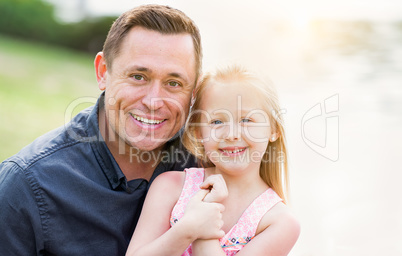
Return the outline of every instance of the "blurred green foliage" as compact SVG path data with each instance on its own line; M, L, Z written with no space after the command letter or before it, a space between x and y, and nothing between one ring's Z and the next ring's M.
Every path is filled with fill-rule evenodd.
M79 111L93 104L100 92L97 86L93 65L94 56L83 52L68 50L64 48L56 47L14 39L0 35L0 146L0 162L10 156L16 153L23 147L27 145L39 136L55 128L65 124L66 118L69 119ZM78 99L84 99L84 103L74 106L74 101ZM73 105L74 113L68 113L67 109Z
M93 65L94 53L101 51L108 31L116 17L87 18L75 23L60 23L54 16L54 8L50 3L40 0L0 0L0 128L0 161L16 153L22 148L44 133L62 125L75 114L92 104L97 98L100 92L97 86ZM84 103L78 105L74 103L78 98ZM71 113L66 110L74 107Z
M39 40L43 38L50 38L52 35L52 31L56 30L58 24L55 21L53 17L53 7L50 5L39 0L0 0L0 31L6 34Z
M95 53L102 50L104 40L112 23L117 17L108 17L86 18L79 22L62 24L57 21L54 17L54 7L49 3L38 0L0 0L0 33L25 39L33 40L62 46L82 51L86 51L91 53Z
M94 54L102 50L104 41L105 41L108 32L113 22L117 18L113 17L99 17L101 18L85 19L76 23L71 23L65 24L61 26L61 35L55 43L59 45L82 51L86 51Z

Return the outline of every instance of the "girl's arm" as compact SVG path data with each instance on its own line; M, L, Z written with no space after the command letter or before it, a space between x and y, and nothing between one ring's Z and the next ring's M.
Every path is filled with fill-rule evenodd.
M222 176L223 175L217 174L219 175L212 175L207 178L201 186L201 188L205 189L209 189L210 191L205 197L203 201L206 202L221 202L228 196L228 192L227 187L225 181ZM202 239L196 239L192 244L192 256L208 256L212 255L217 256L227 256L223 250L220 245L219 239L210 239L206 240Z
M226 254L221 247L220 243L218 239L210 239L208 240L198 239L192 243L192 255L195 256L211 256L209 255L218 256L226 256Z
M170 218L171 212L180 195L183 186L185 174L184 172L167 172L158 176L152 184L145 201L139 221L130 243L126 255L133 255L137 256L144 255L167 255L172 256L177 255L181 255L188 246L195 240L199 238L218 238L225 235L221 229L221 211L223 211L223 206L216 203L207 203L202 201L205 196L210 191L202 189L192 198L187 206L184 216L170 229Z
M257 235L241 250L235 256L259 255L282 256L286 256L290 251L296 242L300 232L300 225L290 212L286 205L282 203L278 203L265 215L261 221L269 224L266 228Z
M296 242L300 232L300 227L298 222L292 215L286 205L279 203L271 209L262 219L260 225L265 226L245 247L236 254L236 256L262 255L279 256L286 256L290 251ZM224 256L226 255L221 247L218 239L203 240L199 239L192 243L193 256L207 256L211 255L218 256Z

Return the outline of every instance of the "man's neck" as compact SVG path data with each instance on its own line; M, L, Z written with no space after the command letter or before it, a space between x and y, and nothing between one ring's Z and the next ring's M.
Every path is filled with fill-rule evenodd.
M127 146L124 153L119 152L119 149L116 149L113 142L109 142L109 144L106 142L107 145L112 154L123 173L126 177L128 181L130 180L143 178L142 179L150 180L155 169L159 163L161 158L161 150L157 149L152 151L141 151L136 148L130 147L126 144Z

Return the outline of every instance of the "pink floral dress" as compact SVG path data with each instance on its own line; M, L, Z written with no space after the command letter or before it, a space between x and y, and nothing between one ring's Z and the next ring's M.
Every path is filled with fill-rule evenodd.
M261 219L265 214L268 211L276 204L283 200L270 188L269 188L255 199L242 214L238 221L224 237L220 239L220 244L227 256L231 256L234 255L244 247L255 236L256 230ZM184 215L184 211L189 200L200 188L199 187L204 181L204 168L188 168L190 169L185 169L186 175L185 181L181 195L172 211L170 221L171 227ZM191 244L181 256L191 256L192 254Z

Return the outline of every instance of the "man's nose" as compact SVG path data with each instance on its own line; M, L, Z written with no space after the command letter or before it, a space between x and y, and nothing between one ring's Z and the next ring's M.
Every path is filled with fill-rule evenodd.
M164 104L164 98L162 85L160 82L156 81L150 84L149 84L145 94L142 99L142 103L150 110L154 111L160 109Z

